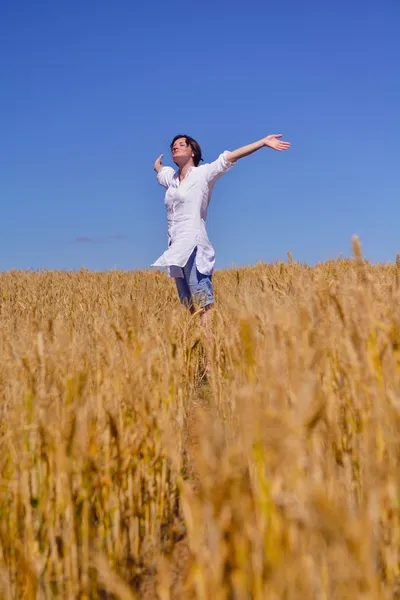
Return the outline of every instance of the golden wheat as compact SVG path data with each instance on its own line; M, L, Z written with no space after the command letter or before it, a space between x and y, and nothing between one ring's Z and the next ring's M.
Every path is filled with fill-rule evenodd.
M289 252L288 261L220 272L215 275L217 304L214 314L212 346L205 348L200 324L178 305L173 284L164 274L144 272L10 272L0 275L0 391L1 395L0 466L0 594L4 599L138 598L224 600L382 598L399 597L400 319L399 263L375 266L364 261L356 239L353 260L328 261L313 268L295 262ZM205 354L212 357L211 376L204 375Z

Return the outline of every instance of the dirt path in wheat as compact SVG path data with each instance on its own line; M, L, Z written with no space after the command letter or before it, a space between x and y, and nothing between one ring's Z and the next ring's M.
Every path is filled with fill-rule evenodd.
M209 400L205 398L204 394L200 393L192 400L186 417L185 430L185 446L187 465L187 476L193 491L198 492L199 478L196 469L196 458L201 449L201 440L204 435L204 429L212 414ZM186 536L175 543L171 554L163 559L162 570L166 575L166 580L170 589L170 600L189 599L188 593L185 589L185 583L189 574L192 557ZM144 600L159 600L158 588L164 578L158 568L159 574L150 575L145 579L141 587L139 597Z

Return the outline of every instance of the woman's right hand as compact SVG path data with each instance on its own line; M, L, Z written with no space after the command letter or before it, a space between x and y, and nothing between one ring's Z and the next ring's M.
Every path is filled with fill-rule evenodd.
M162 162L163 154L161 154L157 159L154 164L154 170L158 173L163 167Z

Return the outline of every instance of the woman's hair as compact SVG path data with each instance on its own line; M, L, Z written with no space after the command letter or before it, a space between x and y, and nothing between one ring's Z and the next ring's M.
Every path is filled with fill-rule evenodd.
M170 145L171 151L174 144L178 139L184 138L186 140L186 144L191 146L194 155L193 160L195 166L197 167L199 163L203 160L202 157L202 151L200 146L196 140L189 136L182 134L180 134L175 136Z

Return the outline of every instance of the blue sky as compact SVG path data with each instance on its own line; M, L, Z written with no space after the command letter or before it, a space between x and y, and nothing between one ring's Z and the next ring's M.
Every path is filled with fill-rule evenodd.
M287 154L265 150L244 159L216 185L209 212L208 230L217 254L217 268L284 259L289 249L295 259L311 263L351 253L351 235L360 235L366 257L374 262L394 260L400 248L400 175L399 158L400 122L400 5L398 0L330 0L270 0L181 2L156 0L135 5L131 0L70 0L64 3L39 0L3 0L0 17L0 193L3 215L0 242L0 270L16 269L131 269L146 268L165 250L167 241L163 189L156 184L152 167L156 157L164 151L166 164L170 164L168 143L178 131L199 139L206 162L221 153L273 133L282 133L293 145Z

